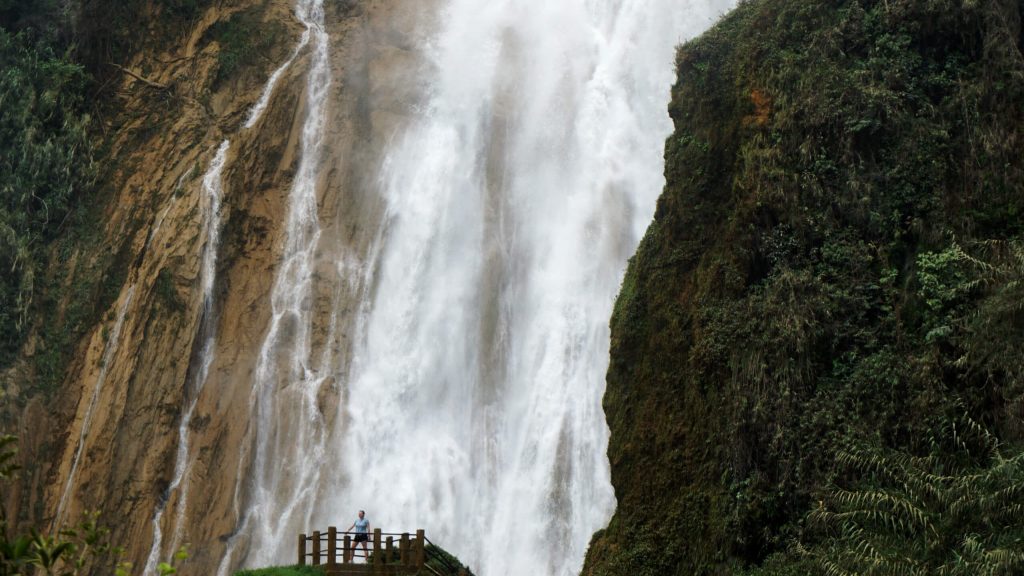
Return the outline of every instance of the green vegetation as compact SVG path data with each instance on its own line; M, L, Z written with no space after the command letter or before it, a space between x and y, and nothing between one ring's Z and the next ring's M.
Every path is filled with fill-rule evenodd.
M943 434L930 439L932 446L928 454L922 457L870 447L840 452L836 460L860 486L852 489L832 489L809 517L825 538L812 549L812 556L828 576L855 574L957 575L961 576L1015 574L1024 572L1024 452L1011 457L1004 456L997 440L977 423L966 419L953 425Z
M472 571L467 567L463 565L459 559L450 553L438 546L428 543L425 548L425 553L427 572L433 576L474 576Z
M95 222L102 222L107 191L103 189L100 163L102 135L95 132L92 115L109 113L100 94L115 84L107 81L110 75L121 73L108 64L120 62L148 32L139 25L160 21L162 35L175 35L208 4L208 0L96 1L73 6L57 0L0 0L0 270L0 369L6 368L18 357L29 333L36 333L28 356L31 372L22 393L51 392L63 380L63 372L77 342L115 299L128 270L126 247L109 246ZM176 297L164 274L161 295L168 306L175 309ZM155 10L155 18L140 18L145 10Z
M107 250L94 250L95 257L75 258L100 243L100 231L95 227L102 210L91 118L90 90L95 89L88 69L78 62L77 41L88 42L87 31L73 25L68 15L55 0L1 0L0 5L0 208L0 305L0 369L11 364L31 329L38 327L39 333L33 358L32 390L50 390L62 377L66 361L80 335L113 298L110 281L124 276L112 267L114 256Z
M154 291L166 307L170 310L179 310L183 309L184 305L177 293L176 289L174 285L173 274L168 268L165 267L160 269L157 275L154 287Z
M261 569L240 571L235 573L235 576L322 576L323 572L320 568L309 566L296 566L270 567Z
M232 14L228 19L217 22L208 29L205 38L215 40L220 44L217 69L214 81L214 86L237 74L240 70L251 67L262 59L267 59L271 49L277 44L279 37L282 33L283 27L279 22L261 22L260 17L262 10L257 6Z
M953 557L970 563L991 551L1010 559L1023 552L1021 516L999 507L1005 524L958 523L942 503L964 495L957 482L983 478L969 490L988 501L962 502L963 510L1014 503L1008 487L1020 484L1020 456L1024 445L1024 222L1024 57L1020 22L1024 5L1010 1L896 0L878 1L754 0L743 3L704 36L679 48L671 106L676 132L666 141L666 186L649 229L629 267L611 322L613 344L604 405L612 433L609 454L619 507L608 528L593 538L583 573L597 575L729 574L774 575L827 573L825 560L853 574L895 574L851 560L862 540L891 545L878 549L886 562L901 555L913 558L918 573L955 573ZM937 537L926 543L893 537L903 528L826 521L820 509L844 518L859 502L836 497L848 493L877 499L877 512L907 496L904 480L921 471L906 462L935 464L936 493L907 500L926 512ZM999 448L955 469L938 466L960 457L948 431L965 421L980 423ZM868 455L903 476L885 476L857 460Z
M191 18L197 17L206 3L204 0L158 0L156 3L169 13L174 16L180 19Z
M7 362L20 345L28 324L27 319L39 290L38 283L45 272L46 248L62 228L77 199L91 188L96 175L88 133L89 116L84 112L84 95L87 77L83 69L59 51L59 44L33 28L14 32L0 27L0 129L0 267L4 272L0 279L0 365ZM14 17L9 7L5 14L13 20L22 21L27 15Z

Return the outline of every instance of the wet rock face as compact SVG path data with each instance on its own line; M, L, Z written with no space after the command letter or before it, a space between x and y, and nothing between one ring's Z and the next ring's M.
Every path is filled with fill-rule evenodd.
M210 5L180 34L150 34L124 68L112 117L106 119L104 167L106 188L112 196L99 223L105 248L117 256L125 274L111 306L76 348L59 393L12 410L20 438L26 480L8 496L13 515L38 525L73 523L84 511L97 510L136 567L144 566L154 538L153 511L162 508L163 556L176 544L192 542L190 573L214 573L244 506L252 433L249 411L252 373L270 314L270 293L283 242L282 231L289 189L299 161L300 133L306 108L304 76L310 64L309 49L301 51L277 83L264 114L251 128L242 126L270 76L292 54L304 30L290 0L231 0ZM339 259L363 260L382 212L377 199L368 193L384 142L406 118L412 103L397 87L410 85L416 57L407 43L413 28L424 26L407 8L380 1L331 2L326 15L333 82L328 100L327 147L317 191L322 233L311 307L337 309L335 339L329 342L327 325L313 327L314 347L341 346L356 308L355 293L366 288L346 280ZM201 287L203 254L208 244L208 203L202 182L221 141L232 141L224 164L219 246L212 304L206 307ZM187 505L180 506L174 480L183 414L196 393L195 411L188 423L190 488ZM204 386L197 386L197 359L210 329L216 334L214 359ZM260 53L225 72L244 35L256 35ZM330 381L318 398L324 415L335 415L339 394ZM148 16L160 27L161 12L154 9Z
M117 297L101 323L90 332L73 359L50 426L61 439L45 484L43 518L71 524L86 510L101 510L101 521L113 528L114 540L128 547L128 560L143 567L152 536L152 517L159 501L166 498L174 470L178 428L195 369L192 365L201 336L203 301L200 285L202 255L208 240L205 223L207 209L202 180L221 139L238 137L245 112L256 100L271 69L286 58L301 29L292 17L290 2L271 0L262 3L230 2L208 7L190 29L169 44L147 42L124 68L136 75L125 73L115 114L110 120L109 153L103 158L107 188L113 195L101 223L105 244L120 255L126 272ZM248 158L231 155L226 176L234 182L240 174L261 178L259 186L237 187L222 209L224 216L253 203L278 205L289 180L289 165L283 162L259 171L251 169L255 156L286 156L292 113L267 118L267 129L253 134ZM220 28L242 16L255 23L273 23L278 36L260 63L240 68L232 78L219 78L227 42ZM297 99L293 82L283 81L274 101L286 104ZM276 227L269 221L255 242L272 246ZM203 413L192 421L196 429L207 427L210 418ZM253 259L269 257L265 249Z

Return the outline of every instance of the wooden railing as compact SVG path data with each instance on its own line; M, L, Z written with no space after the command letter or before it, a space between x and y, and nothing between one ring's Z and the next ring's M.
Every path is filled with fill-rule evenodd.
M374 530L367 547L363 547L361 541L358 546L354 541L355 532L340 532L334 527L329 527L326 532L315 531L312 535L299 534L297 549L299 565L335 566L354 563L355 558L360 557L375 565L399 566L417 569L424 567L426 540L423 529L417 530L413 538L409 533L393 534L383 534L379 528Z

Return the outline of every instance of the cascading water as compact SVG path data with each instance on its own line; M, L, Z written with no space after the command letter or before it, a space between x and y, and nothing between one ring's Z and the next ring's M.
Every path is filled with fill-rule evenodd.
M238 534L230 540L217 574L226 575L232 567L239 534L249 540L246 564L257 565L273 561L279 542L292 540L308 521L314 488L318 485L326 438L323 419L317 405L317 395L329 373L328 346L318 358L313 357L312 318L313 280L320 230L317 208L317 185L322 157L327 93L331 80L322 0L300 0L295 11L311 35L311 59L306 86L306 113L301 136L301 160L289 194L288 213L285 224L285 244L271 296L271 322L259 353L252 386L251 418L255 425L252 460L252 478L239 476L236 496L243 491L251 494L248 507L244 510Z
M92 424L93 415L110 367L120 344L120 337L127 311L134 296L135 284L131 284L128 288L118 312L113 328L106 338L106 346L102 357L100 370L93 388L89 403L84 413L76 449L54 519L54 527L59 530L63 525L64 515L68 500L75 486L76 477L85 443Z
M275 88L282 75L288 70L297 57L308 44L311 36L313 23L307 20L302 20L305 28L298 43L287 60L273 72L266 82L260 97L250 110L243 128L248 129L253 127L265 111Z
M662 186L662 147L671 125L664 108L673 75L673 48L681 39L706 26L728 2L687 3L676 0L451 1L442 16L443 27L427 55L435 69L426 109L386 158L380 179L387 209L376 291L360 329L349 378L346 434L334 450L349 481L331 511L349 515L365 507L382 527L424 528L440 543L488 575L577 574L591 534L606 524L615 506L606 455L608 433L600 403L608 361L608 320L625 264L649 221Z
M205 382L212 364L215 339L215 326L213 310L213 291L216 275L216 266L219 243L222 193L222 175L230 145L227 139L220 144L202 181L203 198L205 199L204 216L206 240L204 244L200 273L200 284L202 296L200 328L200 337L205 341L199 357L199 368L190 385L186 387L185 407L178 431L178 442L175 458L174 475L163 499L157 504L152 523L153 529L153 540L144 570L145 575L155 575L163 553L163 531L162 522L166 505L171 495L177 494L174 519L172 548L178 544L181 521L185 512L190 484L188 473L192 460L189 447L191 421L194 414L199 394Z
M219 569L222 576L237 565L255 566L292 561L294 535L320 525L346 526L357 509L367 509L373 525L397 531L420 529L485 575L577 574L591 534L607 522L615 506L606 457L608 433L600 403L608 361L608 320L625 264L648 223L662 185L662 148L672 126L665 112L675 44L708 26L733 1L627 0L449 0L442 9L437 33L422 50L429 65L418 118L396 136L380 168L379 191L386 208L382 227L368 256L341 253L340 260L364 258L361 312L351 333L348 368L339 374L335 346L314 346L314 270L322 242L316 196L329 72L321 0L300 0L298 11L313 30L300 163L290 195L283 253L271 296L272 316L253 379L251 474L239 475L235 496L242 517ZM338 417L325 419L317 397L331 377L343 391ZM332 317L326 342L336 342Z
M198 368L185 396L185 408L179 426L174 475L163 499L157 506L153 518L153 540L144 570L145 575L156 574L158 564L163 557L163 516L170 497L176 494L172 533L171 552L181 544L181 535L188 502L190 483L190 472L194 459L190 449L190 428L200 394L206 382L215 357L216 329L216 316L213 309L213 290L216 280L216 267L219 247L223 190L223 173L231 140L225 139L219 146L202 181L203 196L205 200L204 215L206 240L204 244L200 275L202 302L199 336L204 341L198 357ZM252 129L265 111L278 81L309 43L314 23L308 17L306 7L300 3L297 15L305 25L305 29L288 59L269 76L259 98L249 111L242 129ZM162 214L154 232L162 221Z

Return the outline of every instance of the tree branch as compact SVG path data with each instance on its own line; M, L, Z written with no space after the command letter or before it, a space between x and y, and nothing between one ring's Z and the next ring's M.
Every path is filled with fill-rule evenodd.
M150 87L161 90L168 90L169 86L146 78L126 68L112 62L108 62L108 64L130 76L144 83Z

